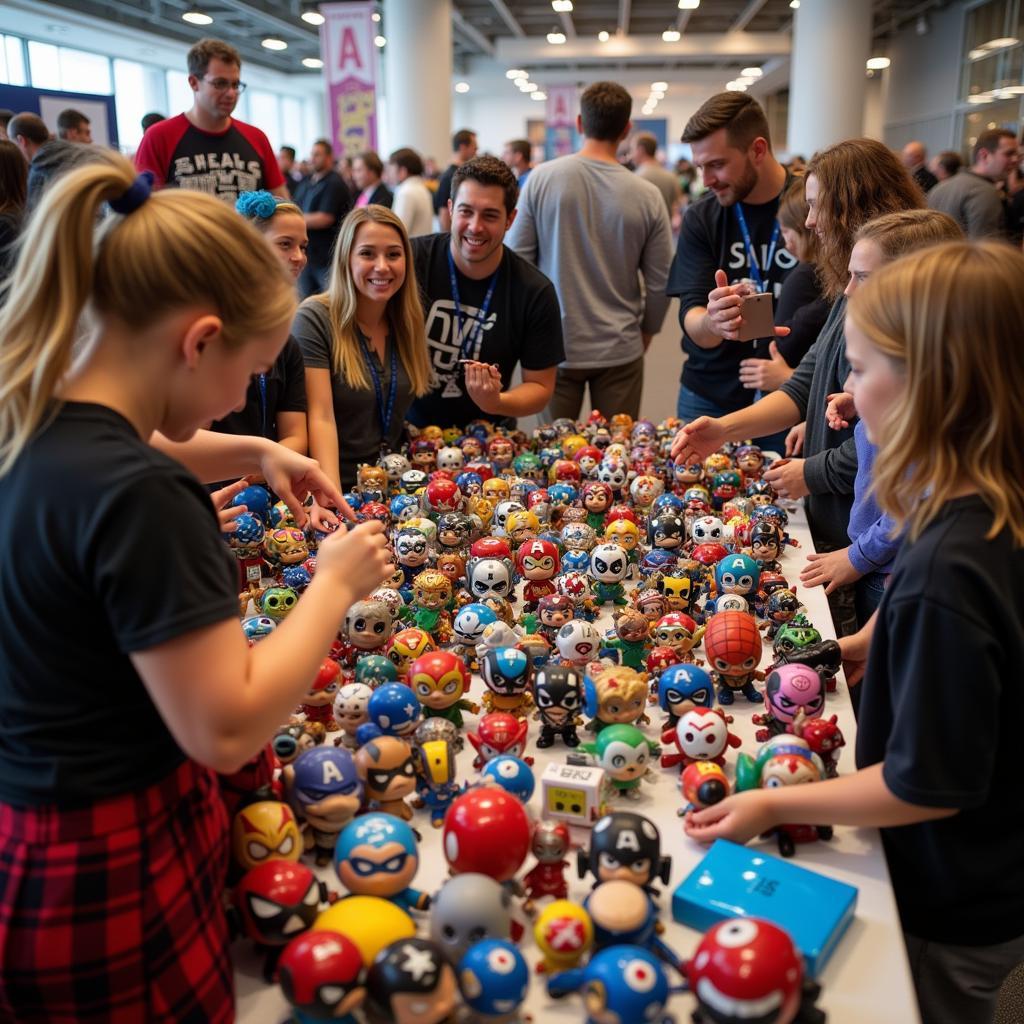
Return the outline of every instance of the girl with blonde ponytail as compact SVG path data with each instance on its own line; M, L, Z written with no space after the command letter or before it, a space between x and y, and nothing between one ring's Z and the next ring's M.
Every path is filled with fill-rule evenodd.
M310 591L271 637L251 650L238 623L235 574L206 491L185 467L147 443L154 434L212 479L258 467L293 500L313 488L324 502L335 493L312 462L291 452L281 460L263 438L241 448L234 438L195 440L196 430L241 405L252 374L268 370L284 343L295 308L294 286L259 233L213 197L179 189L150 194L150 183L117 154L109 154L57 181L32 216L0 314L0 776L0 1019L24 1021L231 1020L235 1016L222 899L228 826L213 772L231 772L258 753L309 686L350 604L381 582L389 563L379 523L340 531L323 542Z

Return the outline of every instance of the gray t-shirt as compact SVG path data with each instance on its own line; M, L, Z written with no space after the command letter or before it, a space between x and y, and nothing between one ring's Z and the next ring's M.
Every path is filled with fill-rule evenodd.
M534 167L520 196L517 216L505 240L510 248L536 265L554 284L560 303L566 358L562 367L586 369L630 364L643 354L642 335L659 331L669 302L664 292L673 253L669 217L659 189L620 165L572 154Z
M645 162L636 168L636 174L655 185L661 192L670 216L681 197L681 188L677 176L666 169L656 162Z
M335 419L338 432L340 478L343 490L354 486L359 465L376 463L381 451L382 432L376 394L371 382L370 389L355 389L333 372L332 337L327 306L311 298L299 307L291 331L301 347L305 368L330 370ZM399 357L395 402L385 443L391 449L397 448L402 431L405 415L413 399L411 381ZM387 404L391 382L390 365L394 337L388 336L383 365L369 344L367 347L381 380L382 400Z

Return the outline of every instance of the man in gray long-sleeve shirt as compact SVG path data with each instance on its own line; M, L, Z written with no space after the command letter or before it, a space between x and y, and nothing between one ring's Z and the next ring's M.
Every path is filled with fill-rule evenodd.
M975 144L972 167L943 181L928 193L927 200L929 208L949 214L959 223L970 239L1007 238L1007 225L1003 195L997 186L1005 181L1010 170L1017 163L1018 147L1014 133L1005 129L993 129L980 133Z
M664 292L672 256L671 230L665 203L656 186L636 176L616 161L616 149L629 132L632 100L628 92L616 83L598 82L583 92L578 125L586 140L578 153L543 164L533 169L519 200L517 217L505 241L512 249L532 262L554 283L560 304L566 354L548 411L549 418L578 417L588 384L592 406L609 416L620 411L638 417L643 379L644 354L652 336L659 331L669 302Z

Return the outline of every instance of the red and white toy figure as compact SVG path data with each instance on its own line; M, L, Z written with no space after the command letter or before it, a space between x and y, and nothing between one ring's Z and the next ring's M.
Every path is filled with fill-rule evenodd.
M521 801L498 786L484 786L464 793L454 799L445 816L443 835L443 851L453 874L477 873L486 875L501 883L512 880L523 864L531 844L531 821Z
M480 718L476 732L468 731L466 735L477 752L477 756L473 763L473 768L480 771L488 761L503 754L521 758L529 765L533 765L533 757L524 757L529 726L527 718L519 718L507 712L498 711L485 714Z
M727 749L741 746L740 737L732 733L727 726L734 720L720 709L697 706L686 711L679 719L674 728L666 730L661 737L662 744L675 743L677 752L662 754L660 765L664 768L689 765L697 761L710 761L724 766Z
M530 611L535 609L540 598L557 593L552 579L560 572L560 562L558 550L555 544L547 540L532 540L524 543L518 549L516 561L519 575L526 581L523 592L525 610Z
M337 732L340 727L334 717L333 706L339 683L340 669L336 662L328 658L323 661L313 683L305 696L299 709L305 716L307 721L322 723L327 732Z
M834 714L827 719L819 717L808 718L801 710L795 717L793 722L786 727L787 732L803 738L814 753L818 754L824 766L826 778L835 778L838 774L838 762L841 748L846 745L844 736L838 726L838 717Z
M291 941L285 949L278 963L278 978L285 996L296 1013L296 1019L309 1020L344 1019L353 1020L351 1013L363 1004L365 996L363 959L359 949L351 939L341 933L324 930L302 934Z
M821 987L805 976L803 960L789 935L774 924L759 918L735 918L718 923L706 933L685 969L689 989L697 999L698 1007L693 1016L695 1024L792 1024L823 1024L826 1014L814 1006Z
M709 668L718 687L717 695L720 705L732 705L736 691L741 691L750 703L762 703L762 696L754 685L754 680L764 680L764 674L757 669L762 653L762 637L753 616L743 611L726 610L711 616L704 633L703 644Z
M566 855L570 848L570 834L567 826L559 821L541 820L534 827L531 843L531 851L537 859L537 863L522 879L527 898L524 908L527 913L532 913L534 901L545 896L551 896L557 899L567 898L569 892L564 872L569 865Z
M703 760L693 762L685 767L680 778L680 784L685 804L677 813L681 817L692 810L699 810L718 803L730 794L731 786L722 766L712 761Z

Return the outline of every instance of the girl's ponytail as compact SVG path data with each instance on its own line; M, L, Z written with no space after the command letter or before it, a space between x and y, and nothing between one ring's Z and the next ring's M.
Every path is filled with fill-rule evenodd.
M93 292L95 265L94 228L103 203L120 196L132 186L136 175L130 162L112 152L56 182L32 216L20 244L18 259L0 313L0 477L5 475L42 422L56 390L69 367L81 316Z
M130 162L115 152L107 152L56 182L32 214L0 315L0 478L8 472L44 419L70 367L83 312L94 314L99 325L111 319L140 332L160 319L183 308L203 307L221 318L223 341L235 346L291 323L295 309L294 285L266 240L223 202L209 195L177 189L162 190L147 198ZM97 222L104 202L127 212Z

